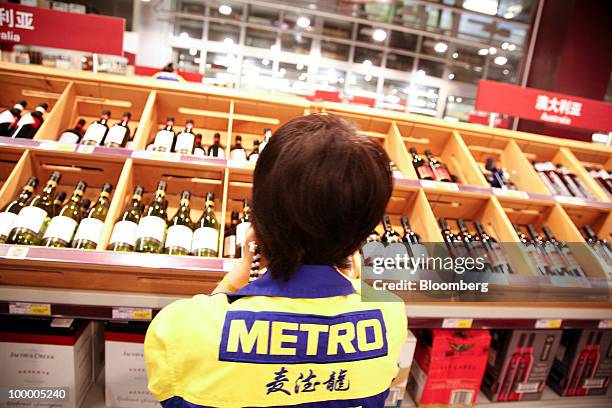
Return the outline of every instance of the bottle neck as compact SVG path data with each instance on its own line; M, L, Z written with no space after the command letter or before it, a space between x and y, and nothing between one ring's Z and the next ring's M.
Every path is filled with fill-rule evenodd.
M164 128L164 130L171 131L173 131L173 122L167 122Z

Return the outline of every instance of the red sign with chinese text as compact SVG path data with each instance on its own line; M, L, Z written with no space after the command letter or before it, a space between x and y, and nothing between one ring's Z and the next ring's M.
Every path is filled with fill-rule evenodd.
M39 46L84 51L94 53L114 55L122 55L125 20L121 18L84 14L72 13L38 8L9 3L0 3L0 42L4 43Z
M487 80L479 80L475 108L480 111L501 113L526 119L539 121L593 130L612 131L612 104L590 99L578 97L531 88L525 88L513 85Z

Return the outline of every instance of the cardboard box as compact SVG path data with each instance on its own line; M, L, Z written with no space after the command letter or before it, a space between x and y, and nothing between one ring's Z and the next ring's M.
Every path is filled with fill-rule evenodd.
M473 406L476 402L479 388L484 372L489 351L490 336L488 330L463 330L435 329L433 330L423 330L416 333L418 340L408 382L408 391L419 406Z
M540 399L562 334L561 330L503 330L491 330L491 349L481 389L491 401L531 401Z
M108 322L106 326L105 339L105 394L106 406L124 408L159 407L159 403L148 390L147 386L148 382L146 372L144 353L144 341L148 323L132 322L128 323L114 322Z
M48 319L11 316L0 318L0 388L25 388L68 387L68 400L62 403L52 402L47 403L35 402L19 402L18 407L49 407L76 408L81 405L93 381L92 372L92 329L89 321L70 319Z
M399 370L397 375L391 385L389 391L389 395L385 402L384 407L387 408L399 408L405 396L406 388L409 374L416 346L417 340L414 334L408 329L408 335L401 352L398 362Z
M605 395L612 376L612 330L584 330L573 329L564 331L561 340L548 380L548 385L558 394L564 396Z

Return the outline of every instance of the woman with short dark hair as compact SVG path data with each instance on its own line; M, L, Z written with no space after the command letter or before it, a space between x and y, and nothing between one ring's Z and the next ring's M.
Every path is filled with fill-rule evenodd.
M260 279L247 284L253 255L248 249L210 296L200 295L173 303L162 310L152 323L147 333L145 351L150 390L165 407L271 407L275 406L382 407L392 380L397 372L397 360L406 336L406 318L403 302L372 303L361 300L359 283L349 279L340 271L349 266L349 259L381 219L392 191L392 179L387 155L379 144L358 134L355 127L344 119L332 115L316 114L293 119L279 128L261 153L255 169L253 187L253 227L246 239L257 243L267 268Z

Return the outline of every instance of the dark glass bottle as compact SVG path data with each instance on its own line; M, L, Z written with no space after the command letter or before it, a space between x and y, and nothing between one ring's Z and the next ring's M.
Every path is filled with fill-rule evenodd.
M446 165L442 163L434 157L429 149L426 149L424 152L428 160L429 167L430 167L437 181L446 182L451 182L450 173Z
M215 257L218 255L219 235L220 226L217 220L214 209L214 195L212 192L208 192L206 196L205 209L196 226L193 239L192 248L192 254L197 256L208 257Z
M69 246L71 242L81 217L81 204L82 198L88 185L83 181L79 181L76 186L74 191L68 202L63 206L58 215L51 219L42 239L41 245L49 247L65 247Z
M226 227L224 241L223 253L223 257L232 258L236 258L236 227L239 222L239 211L231 211L230 222Z
M536 267L541 275L555 275L553 264L547 253L546 249L544 248L543 239L535 230L532 224L527 225L527 230L531 237L529 241L529 254L533 263Z
M136 252L161 253L163 252L166 233L167 212L166 189L167 186L165 181L159 181L153 202L149 206L139 222L136 234L137 239L135 244Z
M83 129L86 122L85 119L79 119L79 120L74 128L65 130L58 139L58 142L66 144L78 144L82 138L84 130Z
M17 198L6 205L0 213L0 243L5 243L14 222L22 208L24 208L28 203L38 183L38 178L34 176L31 176L28 181Z
M94 146L101 145L109 129L108 125L108 121L110 118L110 111L106 110L102 112L102 115L99 120L89 125L82 139L81 140L81 144L86 145L92 145Z
M384 215L382 221L384 232L382 238L382 243L396 243L401 242L401 238L397 232L393 229L388 215Z
M51 215L51 217L58 215L60 211L67 196L67 192L61 191L56 194L56 195L53 202L53 211Z
M156 151L165 152L170 152L174 150L175 139L176 137L175 133L173 129L174 123L174 117L168 117L165 126L157 132L154 139L153 146L152 150Z
M555 238L550 228L546 227L541 228L547 239L547 244L553 245L559 255L559 258L563 265L563 271L571 275L579 277L586 277L586 274L582 268L578 263L574 255L566 243L560 241Z
M127 143L130 139L131 131L128 125L131 116L131 112L125 112L122 117L121 121L117 123L109 129L107 134L104 139L103 145L106 147L111 147L115 148L120 147L125 147Z
M190 255L193 236L193 222L190 215L191 208L190 207L191 193L185 190L181 194L181 198L177 212L168 222L168 227L164 252L171 255Z
M242 136L240 135L236 135L235 139L235 143L232 147L230 151L230 160L239 161L237 162L242 162L246 161L246 152L242 145Z
M91 250L96 249L101 237L104 228L104 224L110 205L110 195L112 191L112 185L109 183L105 183L102 188L99 196L93 207L89 209L86 215L79 224L72 243L72 247L78 249L84 249Z
M419 179L428 180L435 180L435 176L431 168L420 155L419 155L414 147L411 147L409 150L412 155L412 163Z
M8 137L14 132L16 125L20 118L23 111L27 105L26 100L20 100L11 108L4 111L0 114L0 136Z
M608 264L612 266L612 251L609 245L606 241L600 239L595 233L589 225L584 225L582 229L585 232L587 244L591 247L601 260Z
M239 223L236 227L236 255L238 258L242 258L246 245L246 237L247 231L251 224L251 216L250 201L246 199L243 202L243 213Z
M185 127L183 131L177 135L174 150L176 153L185 154L193 154L195 146L195 135L193 130L194 124L193 119L187 119Z
M208 148L207 155L210 157L225 158L225 154L223 149L220 143L220 133L216 132L213 137L213 144Z
M258 140L254 140L253 143L253 149L251 153L250 153L248 157L248 161L255 164L259 157L259 149L260 143Z
M35 110L21 117L15 126L15 129L11 137L14 138L20 138L33 139L37 131L42 125L44 121L44 114L46 114L48 107L48 103L42 103L37 106Z

